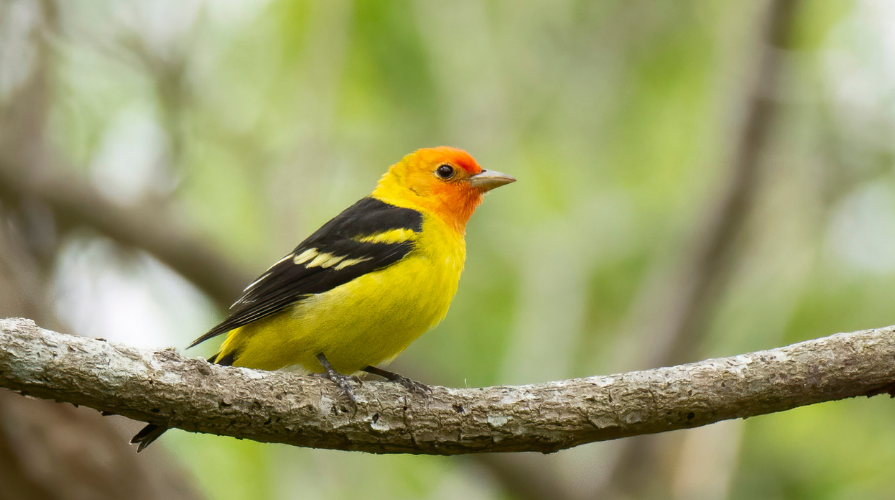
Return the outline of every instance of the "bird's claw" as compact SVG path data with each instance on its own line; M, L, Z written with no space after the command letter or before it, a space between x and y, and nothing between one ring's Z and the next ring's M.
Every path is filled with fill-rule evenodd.
M410 392L418 395L425 396L432 392L432 389L428 386L420 382L398 375L390 380L401 385Z
M392 372L370 365L365 368L364 371L384 378L392 382L398 383L410 392L418 395L425 396L433 390L423 383L404 377L396 373Z
M326 358L324 354L320 353L317 357L324 369L324 373L320 374L338 385L344 394L347 395L356 408L357 404L357 401L353 390L350 384L351 381L357 382L359 386L363 384L361 380L356 376L344 375L340 374L334 370Z
M363 384L358 377L354 376L343 375L333 371L328 371L317 375L328 379L338 385L342 392L356 405L357 401L354 391L351 385L351 382L357 382L359 386Z

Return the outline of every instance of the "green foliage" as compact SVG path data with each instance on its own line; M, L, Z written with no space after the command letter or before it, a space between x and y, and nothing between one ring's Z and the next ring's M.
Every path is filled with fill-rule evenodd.
M64 8L60 20L64 35L55 41L51 139L65 157L89 176L102 145L129 111L159 124L168 134L163 164L155 167L177 212L225 255L260 273L316 227L371 190L384 169L414 148L444 144L467 148L486 167L514 174L520 182L490 195L468 228L469 261L447 321L413 345L396 364L406 375L432 384L479 385L538 381L641 366L618 353L623 329L639 322L630 316L650 278L674 275L728 176L760 47L757 43L765 2L648 1L462 2L271 2L207 2L192 19L173 5L154 10L168 28L153 25L145 7L118 18L79 13L89 2ZM706 341L694 358L766 348L828 334L895 323L891 299L895 276L890 247L875 242L862 251L839 241L877 237L848 221L867 216L847 202L875 181L893 197L891 130L895 130L891 104L895 91L883 63L895 55L880 48L890 38L879 16L895 23L895 14L864 1L804 1L792 36L794 52L778 53L788 63L772 143L762 155L765 175L745 230L738 236L731 278L709 305ZM379 457L288 448L175 432L161 440L213 499L506 497L498 483L463 458ZM879 398L824 405L746 421L729 485L730 498L890 498L894 437L892 403ZM612 446L601 444L550 459L565 476L583 482L607 462ZM882 226L895 216L895 206L870 213ZM202 332L183 332L182 346ZM174 86L159 85L160 74L173 79ZM135 55L150 54L155 66Z

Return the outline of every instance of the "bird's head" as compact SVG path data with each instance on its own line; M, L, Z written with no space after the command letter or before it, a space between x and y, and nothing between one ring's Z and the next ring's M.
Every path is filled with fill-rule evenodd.
M464 230L466 222L481 202L485 193L492 189L516 181L513 177L499 172L482 169L471 155L460 149L443 146L434 148L420 149L406 156L383 176L373 195L387 202L408 208L423 210L437 215L460 232Z

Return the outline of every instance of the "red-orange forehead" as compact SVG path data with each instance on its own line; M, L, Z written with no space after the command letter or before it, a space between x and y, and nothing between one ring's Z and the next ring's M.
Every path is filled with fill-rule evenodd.
M440 147L421 149L415 152L415 153L422 162L429 164L449 163L464 169L468 173L473 175L482 172L482 169L473 157L465 151L460 149L447 146Z

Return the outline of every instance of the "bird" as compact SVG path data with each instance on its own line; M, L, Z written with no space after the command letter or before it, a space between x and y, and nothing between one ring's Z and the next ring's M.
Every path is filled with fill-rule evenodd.
M517 181L508 174L482 168L468 152L454 147L442 146L415 150L388 169L370 195L355 203L319 228L245 288L240 298L231 306L228 317L190 344L189 348L219 335L228 334L220 350L207 361L220 365L270 370L288 369L306 373L319 373L335 383L355 402L350 382L356 373L367 372L398 383L415 392L425 392L429 387L379 367L392 361L417 338L440 322L446 315L457 289L466 258L465 227L487 191ZM131 441L141 451L169 429L164 424L148 424Z

